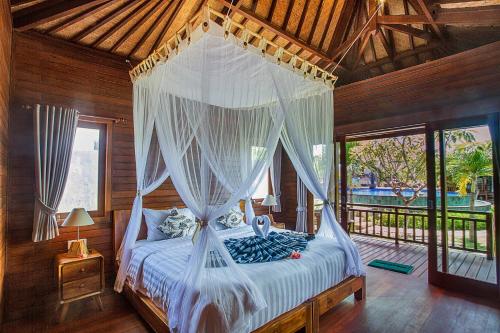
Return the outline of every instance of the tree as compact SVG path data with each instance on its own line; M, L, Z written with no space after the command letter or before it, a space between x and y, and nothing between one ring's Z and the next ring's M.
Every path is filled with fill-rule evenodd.
M414 201L418 198L419 194L426 186L425 142L422 135L407 136L378 139L365 142L361 142L358 146L352 148L350 159L355 163L363 170L367 169L374 173L379 181L390 186L395 195L401 199L405 206L409 206ZM411 196L404 196L405 190L411 190Z
M450 176L454 182L458 187L458 192L462 195L469 195L469 209L473 212L478 193L477 188L477 182L480 176L491 176L493 171L492 158L492 149L491 142L487 143L479 144L465 144L460 146L451 153L448 158L447 164Z

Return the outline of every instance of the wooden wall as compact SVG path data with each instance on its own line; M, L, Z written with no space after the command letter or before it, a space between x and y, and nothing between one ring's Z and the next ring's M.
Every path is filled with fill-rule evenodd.
M335 130L337 134L384 129L389 127L413 125L430 121L461 118L500 111L500 41L444 58L366 80L339 87L335 91Z
M132 121L132 87L128 73L128 66L123 60L41 37L16 33L14 37L12 83L12 97L10 115L10 160L9 207L6 285L6 320L14 320L42 312L49 296L54 292L53 259L56 253L65 251L66 241L76 236L74 228L60 228L61 235L52 241L33 243L31 239L33 212L34 164L32 124L32 113L20 107L25 104L44 103L77 108L82 114L109 117L123 117L128 120L127 125L117 125L113 126L112 163L112 209L130 209L136 189ZM108 220L83 229L82 236L88 239L89 246L102 252L105 257L107 275L112 276L112 223ZM180 205L181 201L171 183L167 182L157 191L144 199L145 206L156 207L167 205Z
M7 180L8 150L8 109L9 109L11 49L12 29L12 20L8 1L2 1L0 4L0 324L2 320L2 312L4 300L4 282L6 254L5 250L6 244L5 238L6 236L7 213L6 206Z
M54 298L53 259L55 254L66 250L66 241L76 237L75 228L61 228L59 237L48 242L32 243L31 238L33 213L34 163L33 154L32 113L22 108L24 104L45 103L75 108L85 115L126 118L127 124L114 124L112 140L112 209L130 209L136 192L132 115L132 86L128 73L129 68L123 59L36 35L14 33L12 81L12 97L10 113L11 124L9 201L9 206L6 284L6 320L13 320L40 315L48 308L43 305L50 305L49 311L53 309L51 302ZM104 253L107 277L113 276L112 254L112 229L111 218L104 222L81 229L81 237L88 239L89 246ZM159 208L184 205L169 179L164 185L144 198L144 207ZM268 209L257 203L253 206L257 215L266 213Z

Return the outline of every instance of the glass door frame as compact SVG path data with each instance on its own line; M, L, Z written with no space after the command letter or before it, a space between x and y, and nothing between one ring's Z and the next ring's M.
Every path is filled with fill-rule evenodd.
M447 273L438 270L438 260L443 260L443 267L446 267L447 255L446 251L442 251L442 256L438 259L437 226L437 209L436 205L437 199L436 150L435 136L437 132L439 138L438 147L440 152L439 157L439 164L441 173L445 165L445 160L446 156L441 153L444 149L444 136L443 134L445 130L477 126L488 126L490 121L494 119L498 121L499 113L494 115L429 123L426 126L426 149L427 181L428 195L427 200L429 232L428 255L428 282L441 288L470 294L481 297L494 298L500 299L500 278L499 274L500 262L500 246L498 246L500 223L500 209L495 209L494 213L495 229L495 239L497 243L494 259L496 263L497 277L496 285L489 283ZM497 159L493 155L493 186L495 206L500 208L500 181L498 171ZM493 129L497 133L490 133L492 140L496 140L497 147L500 147L500 135L498 126ZM441 210L446 212L446 200L441 200ZM446 183L444 178L440 183L441 188L445 188Z

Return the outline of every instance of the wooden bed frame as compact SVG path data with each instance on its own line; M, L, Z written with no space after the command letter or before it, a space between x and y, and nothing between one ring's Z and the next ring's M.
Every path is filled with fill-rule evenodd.
M364 299L366 290L365 277L356 277L352 276L347 278L340 283L321 293L256 329L253 333L292 333L304 328L306 333L315 333L319 331L319 317L337 305L353 293L356 301ZM158 307L155 304L151 299L139 291L134 292L126 282L123 292L126 297L142 317L151 327L156 332L169 332L168 321L166 313ZM130 210L115 210L113 213L113 246L115 257L124 235L130 216ZM145 223L142 223L139 239L145 239L146 231ZM119 263L116 263L116 269Z

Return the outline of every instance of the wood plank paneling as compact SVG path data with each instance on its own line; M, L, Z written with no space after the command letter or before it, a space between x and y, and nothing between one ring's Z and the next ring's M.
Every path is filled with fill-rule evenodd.
M335 127L336 134L378 130L398 126L412 125L430 121L468 117L500 111L500 47L500 41L490 44L434 61L337 88L335 92Z
M66 241L76 236L74 229L61 228L59 237L48 242L33 243L31 239L33 212L34 165L32 123L32 113L21 108L25 104L44 103L76 108L83 114L105 117L122 117L128 120L127 125L119 124L113 126L111 209L130 209L135 193L135 173L132 114L132 87L128 73L128 66L123 59L34 35L15 33L14 38L14 52L11 111L10 146L9 208L6 283L6 320L36 316L39 312L43 313L47 304L51 307L54 293L53 262L54 254L66 251ZM106 276L111 276L113 272L111 219L81 229L82 236L88 239L89 246L98 250L104 255ZM178 205L182 203L171 183L167 181L160 189L144 199L145 207L163 207L167 205Z
M8 116L10 89L10 75L11 53L12 27L12 20L8 1L2 1L0 5L0 324L2 321L2 317L4 301L4 281L5 271L6 253L5 249L6 245L6 235L7 217L6 204L7 200L6 196L7 192L7 169L8 161L7 157L8 151Z
M9 208L8 233L6 285L6 320L15 320L20 318L35 317L54 301L53 259L55 254L66 251L66 241L76 237L74 228L61 228L59 237L48 242L32 243L31 238L34 202L34 164L32 124L32 113L23 109L21 105L39 103L60 105L77 109L83 114L105 117L123 117L128 121L126 125L118 124L113 126L111 171L112 177L111 210L130 210L136 191L132 113L132 86L128 73L129 66L122 59L106 54L47 38L40 35L16 33L14 37L14 51L10 134L12 138L10 146ZM111 218L105 221L88 227L81 228L81 237L88 239L89 247L95 248L105 256L105 272L107 276L113 275ZM171 181L167 180L159 189L143 198L144 206L150 208L162 208L176 206L184 206ZM267 207L262 207L258 201L254 206L257 215L267 213Z

